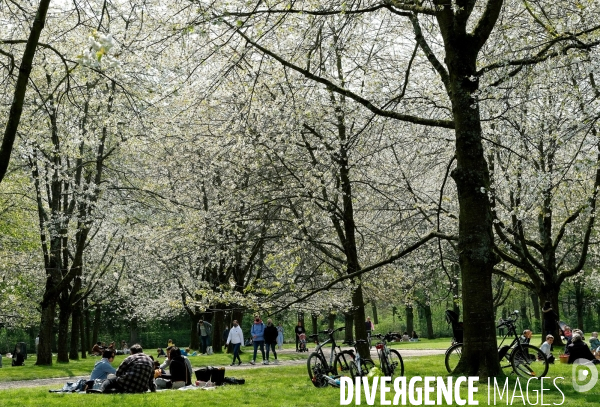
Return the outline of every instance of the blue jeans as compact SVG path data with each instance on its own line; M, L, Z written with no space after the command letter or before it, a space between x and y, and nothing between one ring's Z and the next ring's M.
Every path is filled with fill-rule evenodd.
M241 359L239 355L240 347L241 347L241 343L237 343L239 344L233 344L233 363L235 363L237 357L239 363L242 363Z
M264 341L255 341L257 340L253 341L254 352L253 355L253 361L256 361L257 351L257 349L260 345L260 348L262 356L263 361L265 360Z
M201 346L201 353L206 353L207 351L208 346L210 346L210 338L207 334L207 336L200 336Z

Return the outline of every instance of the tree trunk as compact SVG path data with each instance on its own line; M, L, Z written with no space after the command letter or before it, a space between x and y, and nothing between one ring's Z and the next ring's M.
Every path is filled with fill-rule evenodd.
M130 346L134 344L140 343L139 342L138 323L137 318L134 317L130 322Z
M375 325L379 324L377 308L376 302L374 301L372 301L372 313L373 315L372 320Z
M533 329L535 333L539 330L543 331L541 325L541 321L540 304L537 296L534 292L530 292L530 296L533 306L534 313L534 317L536 322L534 327L532 322L532 331ZM539 322L539 326L537 325Z
M79 303L74 306L71 319L71 336L70 341L69 360L79 360L78 345L80 341L81 312L81 304Z
M427 338L430 339L434 339L434 333L433 328L432 317L431 306L427 303L423 308L425 320L426 320L427 332ZM410 330L409 334L413 332L411 331Z
M82 341L84 338L85 342L82 345L82 349L85 349L86 352L90 350L91 350L91 322L90 309L89 311L87 300L86 300L84 304L85 312L84 310L85 316L85 335L82 335Z
M199 339L198 326L197 328L198 323L201 318L201 314L197 313L198 314L190 315L191 328L190 335L190 348L193 349L200 349L200 343Z
M583 316L584 312L584 283L581 281L574 282L575 294L575 299L577 319L577 327L585 333L584 326L584 320Z
M316 314L311 314L312 330L312 334L314 335L318 333L318 315Z
M550 301L552 308L555 312L557 316L557 320L560 321L559 295L560 285L553 286L549 284L546 284L540 287L540 291L537 293L540 303L545 303L545 301ZM565 345L563 342L559 333L559 327L556 323L553 328L554 343L553 344L554 347L560 347ZM544 327L544 333L547 327Z
M331 311L328 315L328 329L332 330L335 328L335 324L336 314L332 312Z
M352 312L349 312L344 314L345 320L345 332L344 341L349 342L353 340L353 330L354 316Z
M93 330L92 344L89 345L91 345L96 344L98 341L101 318L102 315L101 306L99 302L98 304L96 304L94 315ZM91 350L91 346L87 348L89 349L87 350ZM130 342L130 346L134 343Z
M212 342L213 352L222 353L222 344L224 343L222 338L225 327L225 318L224 311L222 310L225 306L221 304L217 304L213 317L212 326L213 324Z
M363 296L362 291L362 286L363 285L359 284L354 291L352 297L352 304L354 311L353 315L354 317L354 327L357 340L358 339L367 339L367 334L365 324L366 318L364 308ZM357 349L362 357L366 359L369 358L370 352L368 344L358 344Z
M50 0L41 0L34 20L32 26L20 64L12 102L2 141L0 148L0 181L1 183L7 171L20 120L22 114L25 96L34 58L39 41L40 36L45 24L47 12L50 4Z
M54 321L56 310L56 302L42 303L40 330L40 340L38 348L38 354L36 362L36 365L52 365L52 346L54 331Z
M85 328L85 313L83 312L83 308L84 306L82 302L81 306L79 313L80 311L80 316L79 320L80 322L79 326L79 330L81 334L80 336L81 356L82 360L87 358L86 334L87 335Z
M406 313L407 325L406 330L410 335L414 329L414 311L412 307L413 306L406 306L405 311L406 309Z
M62 299L59 303L59 312L58 335L57 363L69 363L69 354L68 350L69 338L69 320L71 315L71 311L70 307L66 303L67 300Z

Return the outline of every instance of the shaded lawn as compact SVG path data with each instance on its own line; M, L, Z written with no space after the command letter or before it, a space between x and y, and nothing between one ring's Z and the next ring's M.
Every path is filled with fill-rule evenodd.
M15 406L127 406L135 407L144 406L204 406L229 407L238 405L267 407L274 406L340 406L340 390L331 387L320 389L314 388L308 378L305 365L297 365L265 369L261 368L252 368L247 370L232 372L226 375L246 378L246 384L241 386L226 386L210 391L199 390L193 391L168 391L135 395L63 394L52 394L48 392L49 386L14 390L7 390L0 392L0 406ZM578 393L573 390L572 381L572 365L558 364L551 365L548 375L553 379L544 383L544 404L549 405L578 406L588 407L597 406L600 395L600 385L596 385L592 390L586 393ZM446 376L442 354L433 356L405 358L405 366L408 380L414 376ZM497 398L496 405L541 405L540 400L535 401L541 387L539 381L532 380L527 394L527 382L522 379L518 381L525 397L529 396L529 401L521 399L517 386L516 398L512 398L517 381L511 374L508 387L511 400L505 394L502 401ZM486 383L480 383L475 398L482 405L488 405L488 387ZM565 379L556 379L556 383L562 394L557 389L551 381L560 376ZM466 399L466 389L463 385L461 394ZM366 405L364 394L361 405ZM377 396L375 405L379 405L379 396ZM491 401L493 406L493 393L491 392ZM501 379L502 387L505 379Z

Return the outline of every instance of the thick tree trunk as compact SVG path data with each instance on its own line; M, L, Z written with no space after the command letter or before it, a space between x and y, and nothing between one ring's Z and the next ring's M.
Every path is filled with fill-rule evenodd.
M349 312L344 314L345 320L345 330L344 341L349 342L353 340L353 333L354 317L353 313Z
M359 284L354 291L352 297L352 304L354 311L353 315L354 317L354 325L356 337L358 339L367 339L367 334L365 324L366 318L364 308L363 296L362 291L362 285ZM362 358L369 358L370 352L367 344L358 344L357 348Z
M42 303L40 330L40 340L38 348L38 353L36 365L52 365L52 347L54 331L54 320L56 312L56 302L49 302L47 303Z
M407 325L406 330L410 335L414 329L414 311L412 307L413 306L406 306L405 311L406 309L406 313Z
M463 374L483 378L499 376L500 369L496 345L495 320L493 312L492 271L498 260L493 251L494 243L491 205L488 196L490 181L487 163L483 154L482 133L478 103L473 96L478 87L478 80L475 75L476 71L476 58L467 41L463 43L461 34L456 33L450 38L445 38L449 78L449 91L455 125L457 166L451 174L457 186L459 207L459 231L458 252L461 276L464 330L464 340L462 356L454 374Z
M191 315L190 318L191 325L190 338L190 348L192 349L199 350L200 348L200 342L199 338L198 327L197 328L198 323L201 318L201 314L197 313L198 314Z
M434 339L434 335L432 319L432 314L431 307L428 303L423 307L423 311L426 322L427 330L427 338L430 339Z
M316 314L311 314L312 330L312 334L314 335L318 333L318 315Z
M71 319L71 334L70 341L69 360L79 360L78 345L80 341L81 312L81 308L80 303L74 306Z
M213 352L222 353L222 345L224 342L222 338L225 327L225 315L222 309L225 306L219 303L216 307L216 311L214 312L212 326L213 324L212 344Z
M71 311L70 306L65 303L65 300L61 300L59 303L59 312L58 335L57 363L69 363L69 354L68 350L69 338L69 320L71 315Z
M328 329L332 330L333 329L335 328L336 313L330 312L328 315Z

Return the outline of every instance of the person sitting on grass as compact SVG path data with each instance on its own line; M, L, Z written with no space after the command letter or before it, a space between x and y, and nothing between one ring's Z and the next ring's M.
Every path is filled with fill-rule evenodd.
M171 347L167 347L167 357L165 361L160 365L160 368L164 370L168 368L170 369L171 358L170 357L170 352L176 347L174 346L169 346ZM183 356L181 356L188 370L188 373L190 377L193 373L193 371L192 366L190 361L187 357Z
M540 350L545 354L547 359L549 363L553 364L555 359L551 352L551 350L554 339L553 335L549 334L546 337L546 341L540 346Z
M598 332L592 332L590 341L590 347L593 352L597 352L599 351L598 348L600 348L600 341L598 338Z
M149 391L156 392L156 386L154 380L154 363L150 356L143 353L142 347L138 344L134 344L130 349L131 355L124 359L116 372L116 377L105 380L101 387L101 391L105 393L113 391L121 393L141 393Z
M94 356L101 356L103 353L102 342L97 342L93 347L91 351L91 354Z
M579 359L585 359L591 361L595 364L600 363L600 360L597 360L591 352L587 345L584 341L585 338L578 332L577 328L573 333L571 340L571 344L568 345L569 354L568 363L572 364Z
M532 336L532 331L528 329L525 329L523 332L522 336L520 338L520 342L524 344L529 344Z
M191 377L189 373L184 359L178 347L173 347L169 354L169 359L171 360L169 370L171 375L172 387L174 389L186 386L187 385L191 385Z
M103 380L107 379L109 374L116 374L116 369L111 365L114 360L115 356L114 351L110 350L105 350L102 355L102 359L96 362L90 376L90 381L93 381L97 379Z
M15 347L15 352L12 356L12 366L24 366L24 357L19 346Z
M157 357L165 357L167 356L164 351L163 348L157 348Z

